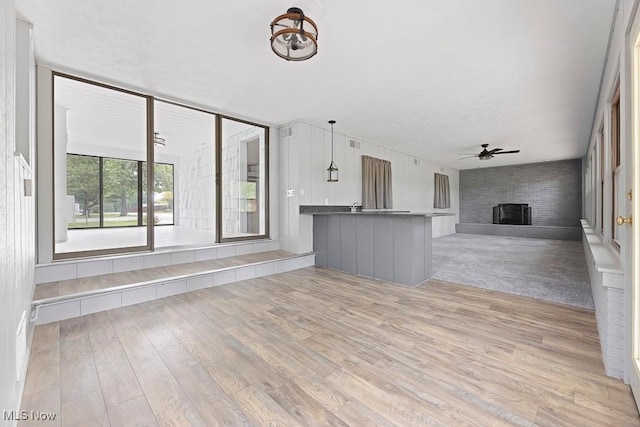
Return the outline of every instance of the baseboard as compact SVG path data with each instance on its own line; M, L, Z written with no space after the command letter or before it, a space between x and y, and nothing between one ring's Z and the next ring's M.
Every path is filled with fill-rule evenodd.
M489 235L544 239L559 240L567 240L580 241L582 238L582 231L581 227L542 226L530 225L485 224L470 223L460 223L456 224L456 233Z

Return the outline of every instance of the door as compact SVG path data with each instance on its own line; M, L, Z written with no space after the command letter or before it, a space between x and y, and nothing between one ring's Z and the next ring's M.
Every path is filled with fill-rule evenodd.
M631 130L630 144L623 148L631 161L627 163L629 170L627 182L631 188L624 199L624 205L623 212L630 213L631 217L619 217L617 221L630 250L626 251L626 255L623 259L625 270L625 276L631 278L631 283L625 288L631 290L630 328L631 336L631 365L629 371L629 380L636 403L640 408L640 228L632 221L640 218L640 153L640 19L637 15L630 35L631 47L631 69L631 103L626 103L631 105L631 125L626 128ZM631 220L625 223L624 219Z

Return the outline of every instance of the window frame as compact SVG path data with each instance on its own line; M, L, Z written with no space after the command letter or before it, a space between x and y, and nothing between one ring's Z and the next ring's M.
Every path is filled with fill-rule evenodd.
M108 156L99 156L87 154L72 153L68 152L66 156L90 157L98 160L99 178L98 182L99 202L99 225L94 227L88 227L68 228L75 230L111 228L118 228L141 227L145 226L142 211L139 207L141 203L143 188L143 177L141 173L145 165L146 161L134 160ZM104 215L105 211L104 206L104 160L116 160L136 162L137 166L138 176L136 185L138 190L137 203L137 225L114 225L106 226L104 223ZM154 168L158 165L166 165L171 166L172 182L172 192L175 192L175 164L164 162L154 162ZM157 226L175 225L175 204L172 208L173 220L171 224L153 224Z
M155 153L153 140L154 134L154 102L163 102L214 115L215 127L215 149L216 157L215 161L216 233L215 243L223 243L235 241L270 239L270 127L266 125L215 112L211 110L132 90L58 71L51 69L51 105L55 106L55 81L57 77L72 79L80 82L144 98L146 102L146 148L147 178L147 215L154 216L153 190L154 164L168 164L167 162L154 162ZM222 221L221 155L222 149L222 123L223 119L231 120L260 128L264 130L265 152L265 192L264 196L265 212L265 233L258 235L223 238ZM55 237L51 240L53 260L58 260L145 251L153 252L155 248L154 243L154 223L147 224L147 244L143 246L137 246L73 252L56 253ZM52 178L55 177L55 164L53 156L50 161L52 166ZM52 202L52 220L55 225L55 204ZM55 135L54 124L56 120L51 120L51 132ZM54 179L51 183L53 199L55 200ZM173 226L176 221L176 208L174 203L173 211L174 215ZM175 200L175 164L173 169L174 179L174 202ZM54 138L51 142L53 150ZM55 107L51 114L55 114ZM102 205L102 193L100 197ZM101 165L100 174L103 169Z
M599 225L598 230L600 235L604 236L604 197L605 175L605 147L604 124L604 119L600 126L598 146L599 153L598 158L598 170L599 192L597 202L599 205Z
M55 159L55 106L56 78L64 78L141 98L145 99L146 121L145 125L146 133L146 150L147 174L150 178L147 183L147 205L149 205L149 197L152 201L153 163L154 156L153 133L153 100L150 96L111 85L62 72L51 70L51 103L52 107L51 124L51 147L53 155L51 159L51 179L52 201L51 205L52 223L55 230L55 196L56 192L55 181L56 164ZM146 244L135 246L118 247L102 249L70 252L56 252L56 246L55 231L52 236L52 257L53 261L126 253L146 251L153 251L154 245L154 239L153 224L147 224ZM100 161L100 174L102 175L103 167ZM100 197L102 205L102 188ZM153 215L153 205L150 213Z
M614 90L610 105L610 145L611 183L611 205L612 209L611 216L611 245L619 254L621 246L620 242L617 238L616 218L618 214L618 207L619 199L618 195L620 184L618 180L620 176L621 168L621 142L620 127L621 123L620 100L620 83L618 82Z
M269 184L270 170L270 158L269 153L270 149L269 138L269 127L264 125L225 115L217 114L216 117L216 207L216 237L218 242L223 243L252 240L265 239L269 238L270 234ZM223 190L222 185L223 181L222 154L223 145L222 124L224 119L262 128L265 134L264 142L265 148L265 233L249 236L223 237Z

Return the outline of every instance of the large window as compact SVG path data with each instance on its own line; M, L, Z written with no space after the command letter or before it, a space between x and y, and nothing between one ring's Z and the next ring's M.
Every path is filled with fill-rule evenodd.
M58 259L155 249L160 247L196 246L225 241L268 237L268 127L157 99L153 97L54 72L53 83L53 160L54 259Z
M143 197L143 189L146 182L146 162L73 154L67 154L67 193L75 199L73 220L68 224L68 229L79 229L109 227L140 227L146 224L147 205ZM173 225L173 165L155 163L154 168L154 225Z
M163 195L162 200L156 199L156 203L164 200L163 206L156 205L156 216L160 225L165 223L164 205L175 204L175 219L171 222L177 226L171 230L156 230L155 246L169 246L211 244L216 242L216 168L215 164L216 128L216 115L208 112L164 101L154 100L154 127L160 142L155 149L155 162L170 162L176 165L175 188L172 193L166 188L163 192L158 186L169 171L156 166L155 173L155 190Z
M619 214L619 206L621 186L620 177L621 164L620 159L620 90L618 85L611 102L611 148L612 182L612 222L612 244L615 249L619 250L620 246L618 228L616 224L616 218Z
M221 196L222 204L221 227L223 240L254 238L258 236L264 236L268 234L267 223L267 187L268 137L267 128L223 117L222 122L221 166L222 176Z
M598 152L599 150L598 163L598 171L599 191L597 201L599 208L599 216L598 221L599 226L600 234L603 234L604 230L604 193L605 171L605 160L604 129L604 124L602 124L599 131Z
M151 156L149 128L147 118L148 98L135 93L89 82L68 76L55 74L53 81L54 109L53 116L53 145L54 259L151 249L152 228L144 226L136 208L152 200L140 181L142 170ZM135 230L122 228L135 225Z

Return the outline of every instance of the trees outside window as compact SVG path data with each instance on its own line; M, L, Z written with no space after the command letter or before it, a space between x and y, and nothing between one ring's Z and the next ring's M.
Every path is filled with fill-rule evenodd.
M84 228L141 226L145 224L146 207L142 193L146 183L146 162L72 154L67 154L67 193L75 198L75 220L69 224L68 229ZM156 224L166 225L173 224L173 165L157 163L154 166L154 191L156 195Z
M74 207L76 221L70 224L69 228L79 228L100 227L99 217L100 207L100 159L97 157L77 155L67 155L67 193L74 196L75 200L75 209ZM94 215L90 216L93 211Z

